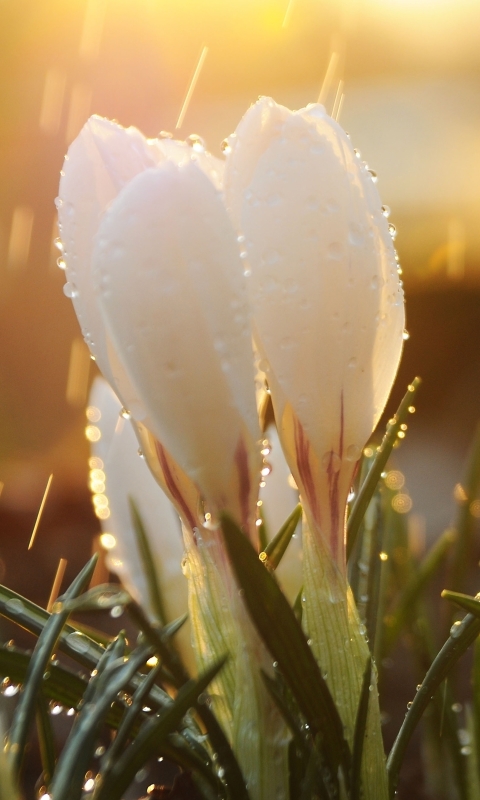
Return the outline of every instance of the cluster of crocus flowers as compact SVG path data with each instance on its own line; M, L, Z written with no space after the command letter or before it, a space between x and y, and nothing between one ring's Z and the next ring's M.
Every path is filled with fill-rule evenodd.
M267 668L269 658L251 626L233 580L217 519L222 512L230 514L253 544L257 546L257 506L262 467L262 440L255 393L255 377L269 388L281 445L303 501L304 622L351 740L367 650L345 579L344 519L348 493L361 451L384 408L400 358L404 325L403 295L389 226L372 177L340 127L316 104L294 113L264 97L249 110L228 142L223 162L208 154L198 136L183 144L167 137L147 140L138 132L93 116L67 152L57 205L67 278L65 293L72 297L84 336L101 370L132 419L145 458L180 517L183 524L193 639L199 665L226 648L232 657L214 687L221 719L234 745L254 800L288 797L287 733L261 685L259 667ZM366 799L387 797L377 703L370 702L362 782Z

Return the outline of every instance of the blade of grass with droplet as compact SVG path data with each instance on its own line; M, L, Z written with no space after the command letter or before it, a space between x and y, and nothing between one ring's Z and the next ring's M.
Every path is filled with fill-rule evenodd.
M242 592L247 609L265 645L278 665L281 673L314 735L323 731L324 737L322 742L331 772L336 777L339 766L343 771L345 780L349 780L350 760L349 748L344 736L342 723L337 709L302 629L298 622L292 609L271 573L262 565L255 550L232 519L226 515L222 515L221 520L224 537L231 564Z
M0 614L18 625L33 634L39 636L51 616L48 612L15 592L0 585ZM61 632L57 644L57 649L64 653L90 671L96 668L97 663L105 651L105 647L96 642L85 632L86 626L75 627L67 623ZM168 705L171 701L170 696L155 684L149 698L149 704L155 709ZM133 676L131 689L133 692L138 685L139 677ZM9 605L11 600L15 601L15 606Z
M393 647L400 633L414 612L417 601L422 595L426 586L437 573L439 568L450 551L457 535L456 531L452 529L447 529L432 546L414 572L411 579L404 588L397 606L389 616L389 624L384 631L383 655L386 655Z
M145 699L159 674L160 668L158 664L144 679L133 695L131 705L127 707L123 718L119 726L116 736L101 762L100 771L102 774L107 772L111 767L115 760L119 757L132 733L136 721L144 705Z
M82 611L103 611L108 610L116 606L123 606L129 603L131 598L127 591L117 584L102 584L93 587L77 598L71 600L66 603L66 608L70 613Z
M154 565L155 563L148 539L148 535L138 508L134 500L130 496L129 501L130 511L139 552L144 574L147 584L151 608L160 623L165 624L167 619L159 585Z
M293 511L285 521L278 532L265 548L264 552L266 556L265 565L274 570L277 568L288 546L300 520L302 515L302 507L299 503Z
M53 652L61 631L67 620L69 612L61 607L57 613L51 615L38 639L30 662L22 692L14 714L8 738L7 750L14 773L18 775L23 758L29 729L35 712L36 697L43 680L43 675ZM72 583L61 599L65 602L79 595L89 583L96 565L97 556L93 556Z
M95 800L119 800L139 770L157 751L159 746L178 725L188 710L193 706L226 661L226 656L207 670L195 681L189 681L180 691L170 707L162 712L160 716L149 720L145 723L134 741L115 763L107 774L102 776L102 781L99 785L99 792L94 794ZM212 798L223 794L223 787L218 779L210 786L217 794L211 794Z
M480 632L480 620L471 614L467 614L460 624L452 627L452 633L447 640L431 665L407 713L387 759L387 767L391 795L393 798L398 778L399 772L407 746L415 729L431 699L449 673L476 638Z
M87 701L83 705L76 719L58 762L50 788L51 795L57 800L81 800L84 777L92 758L99 727L106 717L111 704L117 696L128 684L135 673L151 654L151 649L143 646L132 652L126 662L120 655L124 650L124 643L119 638L110 647L104 658L102 671L89 682Z
M48 704L42 691L37 694L37 704L36 723L40 754L43 772L43 781L47 786L49 784L54 772L56 760L55 742L49 712Z
M398 435L401 430L401 425L404 424L416 395L421 380L417 377L411 383L392 421L387 424L387 430L378 449L369 472L359 491L348 520L347 527L347 561L352 554L359 528L378 482L389 458Z
M361 779L361 772L363 752L363 747L365 739L369 700L370 696L370 687L372 680L372 664L371 659L368 659L363 678L355 724L352 757L351 792L350 800L361 800L362 796Z

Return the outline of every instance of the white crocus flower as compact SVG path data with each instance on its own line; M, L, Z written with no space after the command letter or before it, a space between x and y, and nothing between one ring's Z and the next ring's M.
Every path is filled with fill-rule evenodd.
M169 140L145 140L139 132L93 117L70 148L64 165L58 204L69 286L65 294L72 296L88 344L119 398L132 414L142 449L155 477L176 506L184 524L190 617L199 668L229 651L230 659L209 688L217 715L231 739L254 800L285 799L288 785L288 736L284 725L262 682L259 667L271 670L271 659L259 641L238 594L215 517L219 511L228 511L252 540L256 541L256 506L261 463L259 426L255 401L252 338L243 264L233 227L220 195L221 169L196 138L189 145Z
M103 538L107 552L107 565L120 579L135 600L158 622L145 573L131 517L129 498L134 500L144 524L166 618L161 620L165 625L187 612L187 587L181 566L184 549L179 517L170 501L159 488L145 462L138 454L138 442L130 421L121 416L121 403L105 380L96 377L89 396L89 405L95 408L100 417L96 423L102 436L90 445L93 458L101 459L101 470L105 476L105 494L108 500L110 516L102 521ZM185 662L192 665L192 652L187 624L174 636Z
M264 97L244 116L234 136L225 174L226 201L244 238L251 272L250 287L256 343L270 388L283 447L314 527L323 538L341 572L345 572L344 521L346 501L358 459L385 406L399 362L404 326L404 303L391 236L371 174L355 153L345 132L317 104L293 113Z
M404 326L404 304L391 235L394 231L385 218L372 175L352 147L346 134L319 104L292 113L264 97L243 118L232 140L225 175L226 201L240 235L244 238L251 274L249 279L255 342L261 359L258 366L267 376L282 446L303 500L306 516L303 534L304 582L303 621L344 722L348 739L352 740L356 711L368 649L345 578L345 516L347 499L358 459L385 406L400 359ZM363 772L365 797L385 799L387 790L377 696L372 687Z

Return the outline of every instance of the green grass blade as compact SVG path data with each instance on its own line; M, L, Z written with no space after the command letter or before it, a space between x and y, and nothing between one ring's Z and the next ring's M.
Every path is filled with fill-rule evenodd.
M151 652L150 648L141 647L132 653L126 662L121 658L116 657L125 644L119 640L119 645L116 641L108 654L110 658L99 675L90 681L88 701L82 706L61 755L49 791L56 800L80 800L84 777L92 756L99 727L106 717L111 704L116 698L119 692L124 689L140 666L145 663Z
M441 597L454 603L465 611L480 619L480 599L464 594L447 590L442 590Z
M300 520L302 515L302 508L299 503L283 524L278 532L268 545L265 547L264 552L267 558L263 559L261 553L260 558L264 562L266 566L274 570L277 568L288 546Z
M360 489L351 511L347 525L347 561L352 554L359 528L377 484L386 465L403 423L404 425L420 384L420 380L417 376L409 386L407 392L401 402L392 422L387 424L387 430L374 459L370 470Z
M0 585L0 614L10 620L16 623L26 630L38 636L42 631L51 616L48 612L16 593ZM105 651L105 647L85 633L86 626L74 626L67 623L61 631L56 648L91 671L96 668L98 662ZM155 685L148 699L148 703L152 708L157 709L170 704L171 698L159 686ZM133 676L129 690L134 691L141 679L137 676Z
M61 607L57 613L51 615L38 640L30 662L22 693L15 711L8 738L7 750L14 773L18 775L21 765L27 741L28 732L35 712L37 694L42 683L44 674L62 629L66 622L69 612ZM93 556L73 582L64 595L59 599L59 603L65 602L79 595L92 578L98 556Z
M372 664L371 659L368 659L364 674L355 725L352 755L351 800L361 800L362 796L361 781L361 769L362 765L363 747L365 738L370 692L370 687L372 680Z
M138 548L143 568L143 572L146 579L149 594L150 604L155 616L160 623L165 624L167 619L159 585L154 565L155 563L149 543L147 533L144 524L137 506L133 499L129 497L129 502L131 515Z
M277 681L273 679L262 670L261 671L262 677L267 689L275 703L293 736L293 739L299 751L308 758L310 748L305 736L302 732L301 724L296 715L285 698Z
M432 663L408 711L388 757L387 766L391 795L393 797L400 769L408 743L415 729L431 699L451 670L480 633L480 620L468 613L461 622L452 626L451 634Z
M253 547L237 526L227 515L222 515L222 524L224 536L231 563L241 589L248 612L264 643L271 654L306 720L310 726L313 734L322 733L324 737L322 742L331 773L336 776L340 766L348 782L350 767L350 752L343 733L343 727L338 711L301 627L292 609L271 573L263 567Z
M42 765L44 782L47 786L50 782L54 772L56 760L55 742L50 718L48 705L43 692L40 691L37 696L37 707L36 722L40 753Z
M226 657L217 662L205 672L195 681L189 681L179 692L172 705L159 716L146 722L133 743L116 762L108 774L103 778L95 795L95 800L119 800L139 770L158 749L161 744L178 725L185 714L196 702L198 698L222 667L226 660ZM215 780L213 788L218 790L220 786L219 782Z
M21 800L16 784L9 760L4 748L0 746L0 800ZM0 741L4 741L5 737L3 727L0 719Z
M196 710L208 733L211 744L218 756L219 761L225 772L225 780L230 788L232 800L245 800L248 796L243 777L236 758L223 730L211 710L204 704L196 704ZM176 623L180 627L177 622L159 629L151 623L144 611L136 602L132 601L127 609L134 620L170 672L173 685L178 689L191 679L175 650L169 647L169 639L172 634L171 629Z
M92 588L77 598L68 601L64 606L69 613L89 611L103 611L108 610L116 606L124 606L128 604L131 598L127 591L117 584L102 584Z
M144 705L145 699L159 674L160 668L158 664L144 679L132 697L132 703L126 710L116 736L113 742L102 760L100 772L103 774L109 770L112 764L120 755L132 733L136 721Z

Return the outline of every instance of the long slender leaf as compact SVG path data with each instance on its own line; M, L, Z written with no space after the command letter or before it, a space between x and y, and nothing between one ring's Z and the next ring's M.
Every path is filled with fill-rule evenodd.
M156 752L158 748L198 699L198 698L225 663L227 658L223 658L207 670L195 681L190 681L181 689L172 705L159 716L146 722L139 734L124 754L119 758L99 785L99 790L94 794L95 800L118 800L129 785L138 771L151 756ZM221 785L219 781L216 787L217 791L221 790Z
M447 590L442 590L441 597L454 603L465 611L480 619L480 599L464 594Z
M265 565L274 570L277 568L288 546L302 516L302 507L299 503L283 524L278 532L265 548L264 551L266 557L264 561Z
M141 710L146 696L149 692L159 673L160 664L156 666L144 679L142 683L135 692L132 698L132 703L126 710L116 736L110 747L107 751L101 764L101 770L102 774L108 771L111 765L120 755L130 737L136 721Z
M51 615L38 640L30 662L23 690L16 708L9 734L7 749L13 770L18 775L22 761L27 740L28 733L35 711L37 693L42 683L44 673L52 654L61 631L68 617L68 610L61 607L57 613ZM80 594L91 579L97 560L97 556L93 556L73 582L64 595L60 598L60 602L66 602Z
M77 800L81 797L83 780L92 756L99 726L104 720L111 704L119 693L129 682L140 666L144 663L151 653L150 649L142 647L130 654L128 661L124 662L123 658L114 658L123 643L114 642L109 654L112 658L99 675L89 683L95 687L89 693L89 698L78 715L58 763L51 786L51 793L55 800Z
M352 760L351 795L350 800L361 800L362 795L361 782L361 772L363 752L368 712L368 708L370 695L370 687L372 679L372 663L370 657L367 662L363 678L362 685L355 723Z
M348 520L347 527L347 561L352 553L360 525L377 484L386 465L403 424L404 424L416 395L417 390L420 384L420 378L416 377L409 386L407 392L401 402L392 422L388 423L385 435L373 461L372 466L366 478L359 491Z
M165 624L167 619L159 585L154 565L155 563L144 524L138 508L134 500L130 496L129 501L130 511L139 552L143 568L143 573L146 578L150 602L151 606L156 617L160 623Z
M246 800L248 794L242 774L236 758L223 730L211 710L204 704L196 704L196 710L208 733L211 744L218 756L219 761L225 773L225 780L229 786L232 800ZM141 607L133 601L127 608L130 614L164 662L171 675L173 685L178 689L191 679L174 649L168 648L168 638L170 634L169 625L160 629L152 624Z
M451 670L480 633L480 620L468 613L459 624L454 624L449 637L431 665L408 711L388 757L387 766L391 796L393 797L398 778L398 774L404 757L406 748L415 729L431 699Z
M127 591L117 584L101 584L90 589L85 593L74 599L72 599L65 603L66 610L70 613L81 611L104 611L112 608L116 606L123 606L130 602L130 596Z
M56 759L55 742L49 713L49 709L44 694L40 691L37 696L37 715L36 719L38 739L43 771L44 782L48 785L55 769Z
M231 563L242 591L245 603L252 620L271 655L278 663L279 669L314 735L319 732L323 734L322 744L333 776L337 774L338 767L342 768L346 782L349 778L350 766L350 752L343 733L343 726L336 706L301 627L293 611L272 574L262 566L253 547L237 526L226 514L221 519L225 540Z

